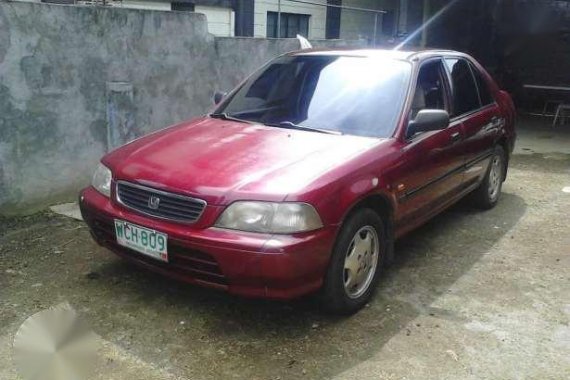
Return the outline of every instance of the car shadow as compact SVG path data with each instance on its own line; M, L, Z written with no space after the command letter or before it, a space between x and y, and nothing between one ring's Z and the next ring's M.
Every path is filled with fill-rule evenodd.
M372 356L393 336L420 315L432 315L442 318L459 319L460 311L438 309L432 304L445 293L485 255L489 254L492 247L512 229L526 212L526 205L523 199L514 194L504 193L498 207L485 212L472 209L463 201L397 242L395 262L383 272L376 294L367 307L351 317L332 317L320 312L314 296L291 302L280 302L239 298L220 292L186 285L139 269L119 259L107 260L96 269L102 280L106 279L114 283L109 308L124 309L143 315L143 324L117 320L115 326L101 321L94 326L100 334L112 340L118 330L129 331L129 344L136 349L137 353L151 361L160 360L147 342L185 348L159 354L176 363L175 371L190 377L196 375L194 366L199 361L218 360L216 352L222 352L228 366L212 367L205 377L223 377L229 367L242 377L276 378L297 378L301 366L311 369L311 377L330 377ZM98 281L94 286L105 286L105 281Z

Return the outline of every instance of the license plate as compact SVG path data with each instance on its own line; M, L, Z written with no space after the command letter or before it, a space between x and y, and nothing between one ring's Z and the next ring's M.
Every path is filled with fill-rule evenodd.
M122 246L126 247L156 259L166 262L168 262L167 245L167 234L143 227L121 220L115 220L115 227L117 243Z

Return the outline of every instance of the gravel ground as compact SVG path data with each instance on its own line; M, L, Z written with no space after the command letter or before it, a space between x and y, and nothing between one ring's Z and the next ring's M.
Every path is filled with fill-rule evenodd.
M531 154L514 156L500 204L492 211L480 212L462 202L396 244L397 262L384 273L377 295L363 311L349 318L333 318L320 313L313 298L287 303L246 300L172 281L133 267L94 244L84 223L46 212L18 219L0 219L0 379L18 379L11 362L11 344L15 331L29 315L66 300L89 319L102 344L96 379L220 379L227 378L270 379L328 378L421 379L570 379L570 194L561 190L570 184L570 154Z

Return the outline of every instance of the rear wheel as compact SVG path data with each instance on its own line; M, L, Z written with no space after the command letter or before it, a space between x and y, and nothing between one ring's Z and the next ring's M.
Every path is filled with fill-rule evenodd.
M341 314L351 314L363 307L370 298L373 293L381 271L388 246L383 221L374 210L365 208L354 212L343 224L332 253L331 259L321 294L321 298L324 308L331 312Z
M494 151L485 177L482 183L473 193L473 199L476 206L485 209L491 209L497 204L499 200L506 171L506 155L504 150L501 146L497 146Z

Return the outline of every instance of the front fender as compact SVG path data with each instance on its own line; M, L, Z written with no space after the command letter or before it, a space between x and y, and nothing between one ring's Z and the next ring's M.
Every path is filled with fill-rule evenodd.
M392 222L392 218L397 204L395 196L390 190L389 184L385 183L382 179L374 176L362 178L350 186L343 189L340 194L339 199L341 203L343 211L338 218L338 224L342 224L353 211L364 205L374 208L385 207L388 214L382 216L391 218L386 222ZM377 204L379 202L383 203Z

